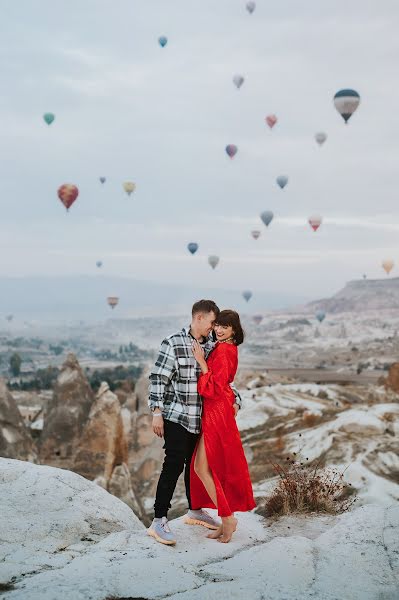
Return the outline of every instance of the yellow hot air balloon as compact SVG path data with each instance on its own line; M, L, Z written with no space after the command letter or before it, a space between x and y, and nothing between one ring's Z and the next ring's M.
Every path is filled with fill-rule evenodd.
M125 191L129 196L134 192L136 188L136 184L133 182L127 181L123 183L123 187Z
M382 266L385 271L387 275L389 275L394 266L394 261L391 259L387 259L382 262Z

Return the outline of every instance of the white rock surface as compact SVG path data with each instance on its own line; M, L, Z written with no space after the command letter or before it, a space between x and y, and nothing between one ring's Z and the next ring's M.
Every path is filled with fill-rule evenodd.
M175 547L162 546L147 535L145 529L126 505L94 484L73 473L58 469L10 460L0 460L1 583L14 582L14 588L3 593L3 598L10 600L104 600L109 596L128 598L168 598L174 600L243 600L265 600L269 598L276 600L397 600L399 593L399 504L388 507L369 505L339 516L324 515L290 516L271 523L252 513L238 514L239 527L233 541L226 545L206 538L206 529L184 525L182 518L170 522L179 542Z

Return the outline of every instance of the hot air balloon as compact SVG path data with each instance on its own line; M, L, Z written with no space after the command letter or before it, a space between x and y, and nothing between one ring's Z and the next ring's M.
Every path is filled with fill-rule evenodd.
M252 318L256 325L258 325L262 322L263 318L263 316L261 315L254 315Z
M64 184L59 187L58 192L58 196L61 201L64 205L67 210L67 212L79 195L79 191L76 185L72 184Z
M320 226L322 222L322 217L318 215L313 215L307 220L314 231L317 231Z
M382 266L387 275L389 275L394 266L394 261L391 259L387 259L382 262Z
M256 240L260 237L261 233L261 231L257 230L252 230L251 233L252 237Z
M318 311L315 316L320 323L325 319L325 315L326 316L324 311Z
M126 182L124 182L123 187L125 191L129 196L134 192L136 188L136 184L132 182L128 181Z
M213 269L215 269L219 262L219 257L214 255L210 255L208 259L208 262L212 268Z
M247 11L251 14L253 13L256 7L256 3L252 0L251 0L246 3L246 7Z
M102 267L103 263L102 261L97 261L96 264L97 267L100 268Z
M266 116L265 120L267 124L271 129L274 127L278 120L276 115L273 114Z
M354 90L350 89L342 89L335 94L334 99L334 104L336 109L342 117L347 125L349 119L359 106L360 101L360 97L358 93Z
M225 150L228 156L232 159L233 159L236 154L238 150L237 146L233 144L230 144L226 146Z
M166 46L168 42L168 38L165 36L160 36L158 40L159 44L162 48Z
M288 181L288 176L282 175L281 175L276 178L276 181L280 188L283 189L287 185Z
M107 298L107 302L109 306L113 309L116 307L119 302L119 297L113 296L111 296Z
M253 294L252 293L250 290L244 290L242 294L243 298L248 302L251 298Z
M198 248L199 247L197 243L192 242L188 244L187 247L190 253L193 255L197 252Z
M263 211L260 215L260 217L264 224L267 226L270 224L274 216L273 212L271 211Z
M363 279L366 279L367 278L367 274L363 274Z
M233 82L234 84L237 88L238 89L243 85L244 81L245 81L243 76L238 74L236 74L233 78Z
M100 180L101 184L104 184L106 181L106 177L102 177L104 176L100 177L99 178L99 182Z
M323 132L319 132L315 134L315 139L316 141L320 146L324 144L327 138L327 134Z
M55 115L52 113L48 113L50 112L46 113L43 116L44 121L48 124L46 125L51 125L52 123L55 119Z

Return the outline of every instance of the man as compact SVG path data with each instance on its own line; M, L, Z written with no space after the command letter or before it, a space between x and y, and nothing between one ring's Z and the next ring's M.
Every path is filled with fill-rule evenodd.
M192 341L196 340L203 346L206 358L214 347L212 331L220 311L215 302L208 300L200 300L193 305L191 326L163 340L157 360L150 374L149 399L148 403L153 415L153 430L156 435L164 438L165 457L157 488L154 507L155 517L147 533L161 543L174 546L176 540L168 524L167 515L179 476L185 467L185 487L189 510L184 522L193 525L197 524L216 530L220 524L201 508L192 506L190 496L190 463L201 429L202 399L197 392L197 381L200 369L192 353ZM241 406L241 398L233 387L236 396L235 415Z

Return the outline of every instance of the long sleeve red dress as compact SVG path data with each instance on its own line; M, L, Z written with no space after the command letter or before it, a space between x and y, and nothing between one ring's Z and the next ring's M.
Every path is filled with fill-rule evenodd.
M233 406L235 399L234 393L229 384L233 381L237 370L238 360L237 345L226 343L217 343L207 362L209 371L205 374L201 374L198 381L198 392L203 397L202 432L208 463L212 473L216 489L218 506L216 507L194 469L194 464L199 441L194 451L190 467L190 490L192 505L204 508L217 508L219 516L226 517L237 511L248 511L256 507L248 467L236 421Z

